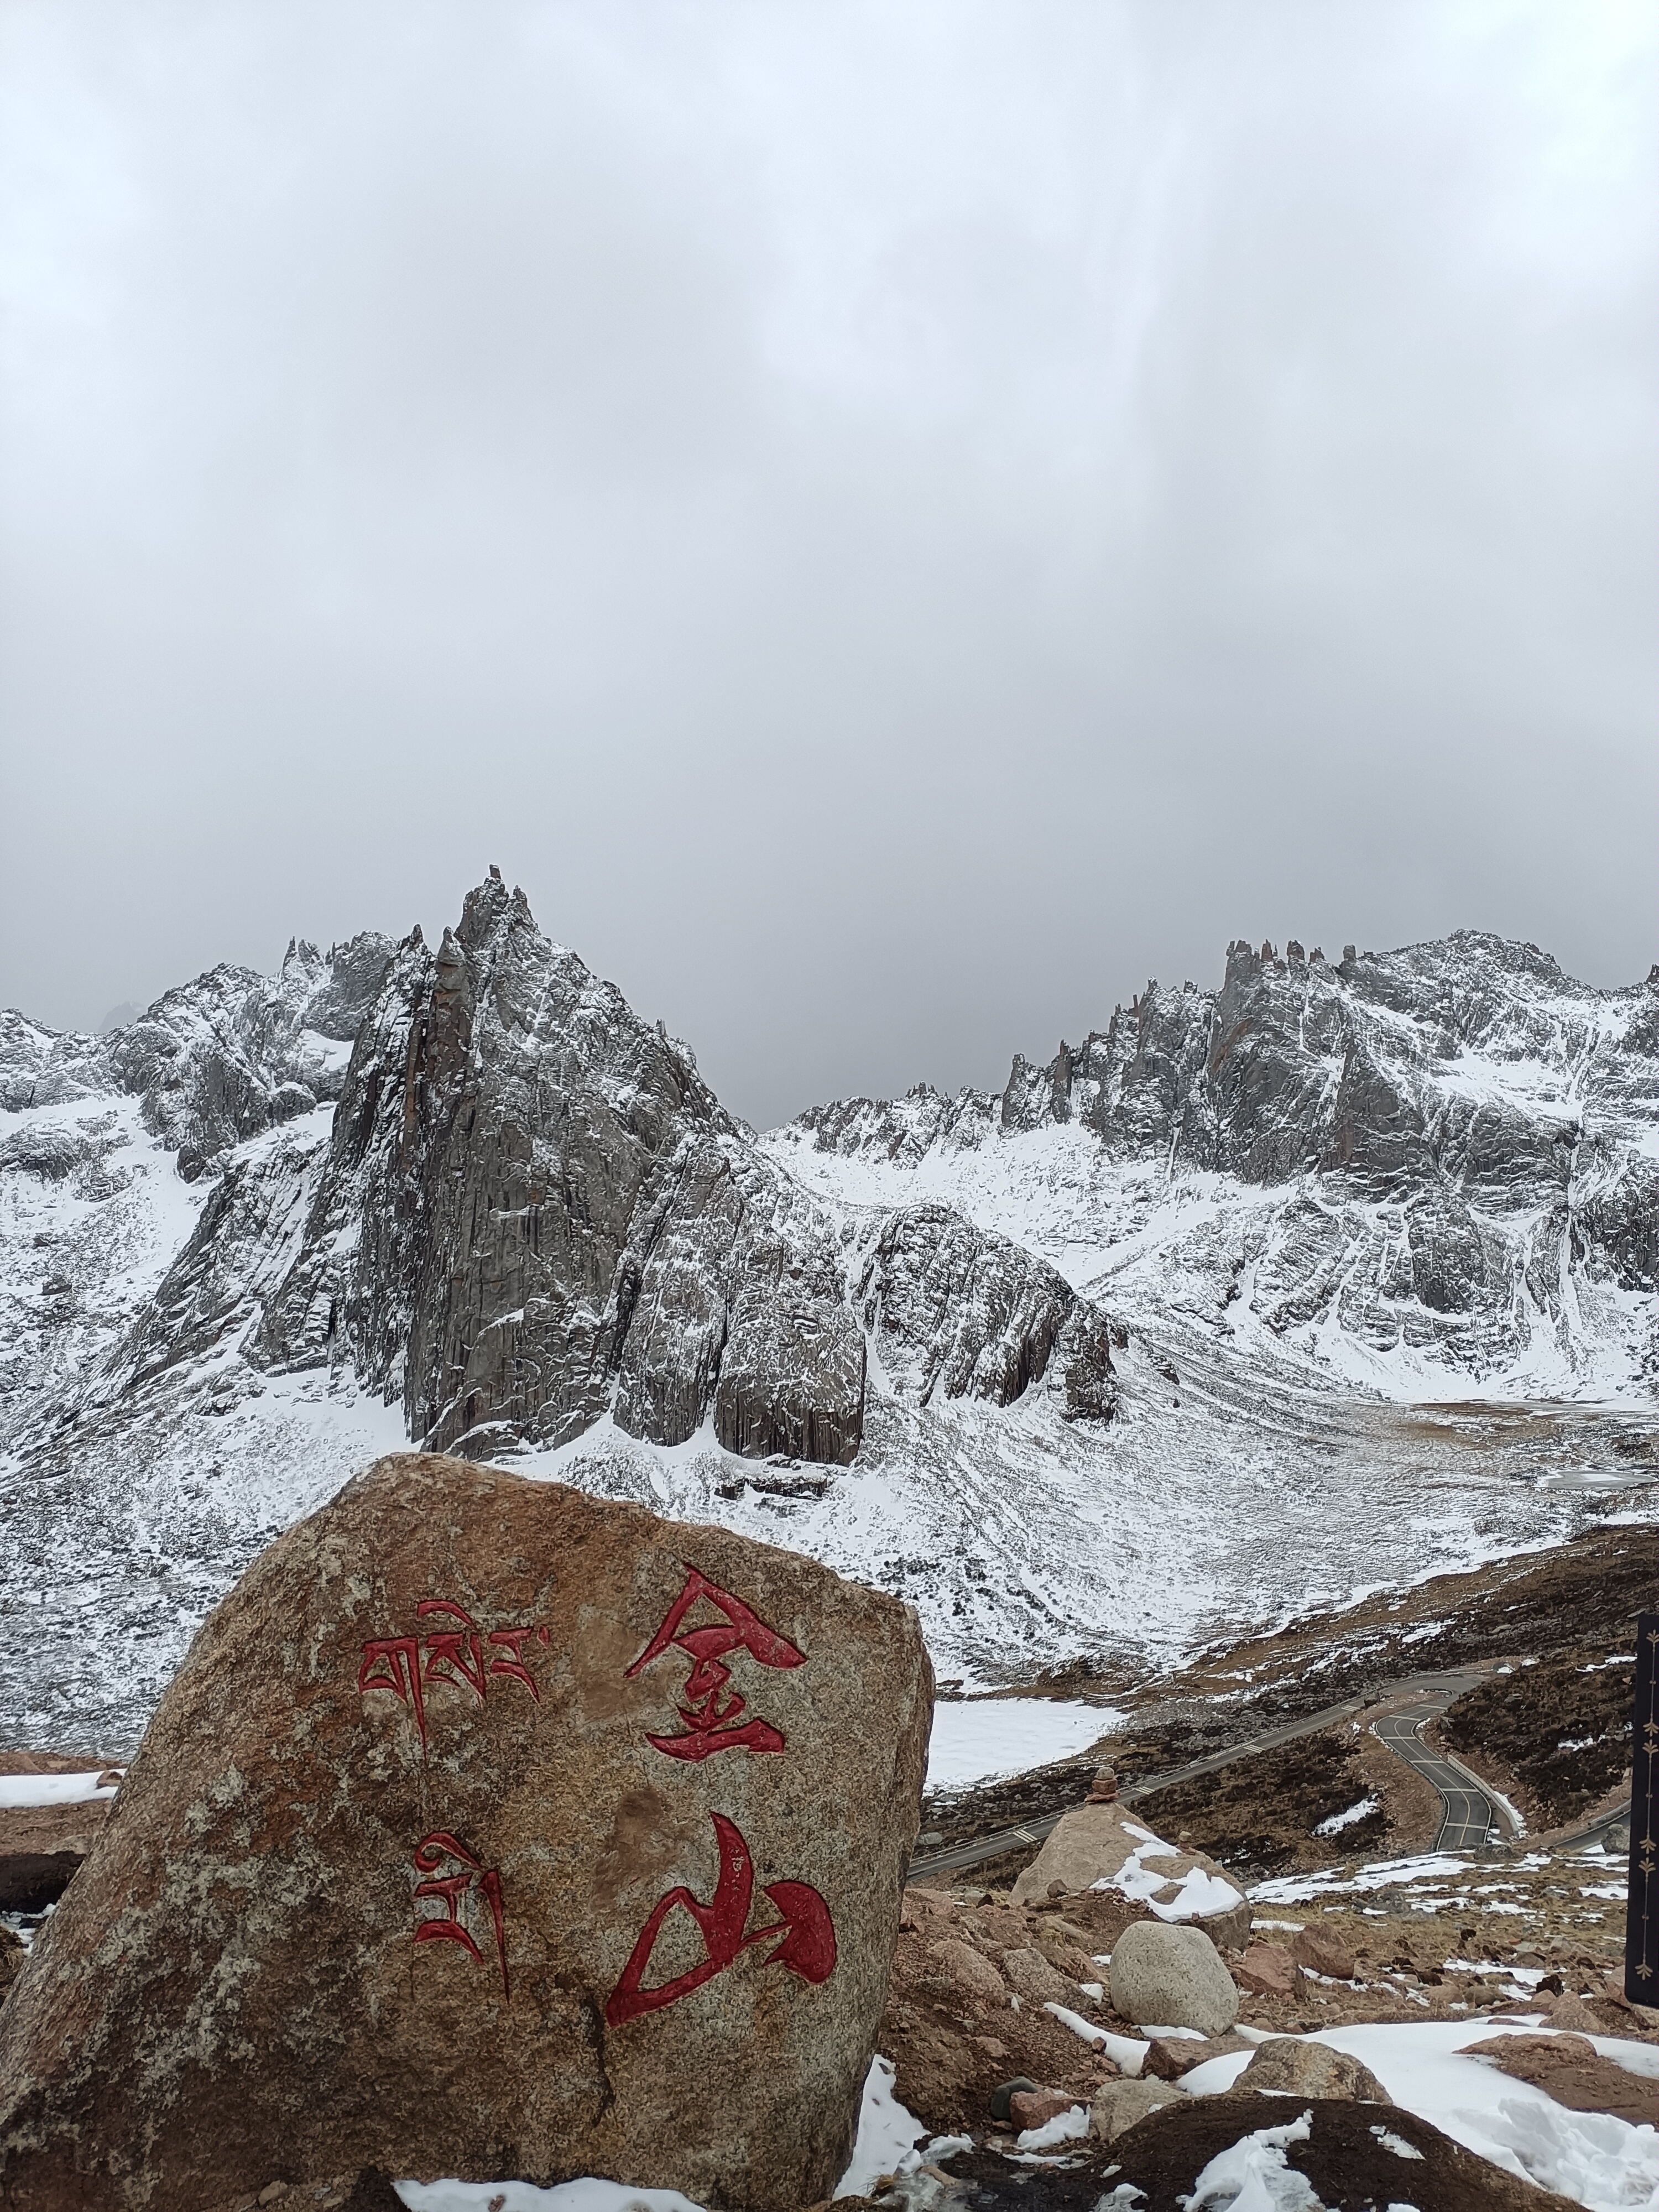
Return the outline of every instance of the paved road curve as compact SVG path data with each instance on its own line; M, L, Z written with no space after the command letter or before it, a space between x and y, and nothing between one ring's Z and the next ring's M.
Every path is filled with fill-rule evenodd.
M1439 1715L1468 1683L1460 1681L1454 1686L1433 1691L1402 1710L1372 1723L1371 1732L1384 1746L1431 1783L1442 1797L1443 1815L1433 1848L1442 1850L1468 1850L1505 1841L1507 1826L1493 1802L1467 1770L1427 1748L1419 1733L1428 1720Z
M1443 1810L1435 1849L1475 1849L1504 1838L1507 1824L1471 1774L1426 1748L1417 1731L1485 1675L1479 1670L1424 1676L1400 1686L1417 1692L1410 1706L1372 1725L1379 1741L1427 1778L1441 1795ZM1206 1774L1352 1717L1369 1700L1355 1698L1273 1729L1188 1765L1122 1787L1121 1801L1128 1805L1166 1786ZM1040 1844L1064 1816L1057 1812L915 1860L909 1872L913 1880L967 1868L1018 1848Z

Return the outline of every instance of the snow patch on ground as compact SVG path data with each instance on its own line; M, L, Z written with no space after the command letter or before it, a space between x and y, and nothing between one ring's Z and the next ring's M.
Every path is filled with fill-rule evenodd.
M1514 2175L1573 2198L1595 2212L1628 2212L1659 2203L1659 2134L1607 2115L1570 2112L1537 2089L1460 2051L1472 2040L1495 2034L1551 2032L1536 2025L1517 2026L1484 2021L1365 2024L1321 2032L1306 2039L1357 2057L1375 2073L1395 2103L1426 2120L1466 2148ZM1200 2095L1231 2089L1251 2056L1248 2051L1207 2061L1183 2076L1183 2088ZM1597 2051L1625 2064L1627 2054L1640 2054L1630 2070L1647 2073L1652 2057L1647 2047L1610 2038L1592 2038Z
M1299 2118L1244 2136L1209 2160L1196 2178L1192 2192L1182 2200L1189 2212L1323 2212L1322 2201L1304 2176L1289 2166L1285 2154L1289 2146L1309 2140L1311 2130L1310 2112Z
M1314 1832L1318 1836L1330 1836L1367 1817L1380 1808L1381 1799L1375 1796L1367 1796L1346 1809L1332 1815L1317 1825Z
M106 1770L100 1769L90 1771L61 1774L0 1775L0 1810L51 1806L114 1797L115 1785L100 1787L100 1775Z
M935 1705L927 1770L928 1789L954 1790L1071 1758L1087 1748L1121 1723L1123 1715L1113 1708L1030 1698L941 1701Z

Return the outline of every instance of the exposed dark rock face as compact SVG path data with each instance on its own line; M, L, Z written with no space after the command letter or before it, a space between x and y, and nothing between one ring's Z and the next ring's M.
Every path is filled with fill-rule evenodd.
M619 993L539 933L523 898L492 875L434 952L415 934L396 951L357 1036L325 1156L310 1168L297 1146L237 1163L158 1295L141 1353L153 1365L195 1349L260 1308L247 1354L258 1365L325 1366L349 1355L363 1381L404 1402L411 1434L428 1443L486 1456L520 1442L567 1442L609 1411L629 1432L672 1445L692 1437L713 1407L720 1439L738 1452L850 1461L863 1430L864 1341L842 1295L839 1243L821 1208L762 1156L702 1082L687 1050L635 1016Z
M33 1022L13 1008L0 1010L0 1110L11 1111L82 1100L111 1087L100 1040L85 1033L58 1033Z
M316 1131L285 1133L256 1156L234 1158L214 1186L191 1235L118 1353L106 1389L135 1388L180 1361L198 1358L248 1330L264 1300L279 1290L294 1258L325 1140Z
M203 1165L214 1156L340 1095L349 1047L374 997L393 949L390 939L367 932L324 954L309 943L291 942L276 979L224 965L167 994L133 1023L101 1038L47 1033L10 1011L0 1014L0 1109L53 1103L114 1089L139 1097L145 1126L170 1146L185 1150Z
M1006 1407L1043 1377L1057 1346L1070 1340L1066 1376L1067 1410L1078 1417L1109 1418L1116 1400L1109 1353L1110 1323L1050 1267L1006 1239L977 1228L945 1206L928 1204L901 1210L888 1219L863 1270L857 1290L864 1324L873 1338L890 1384L899 1396L924 1406L934 1397L975 1397Z
M825 1151L876 1151L901 1162L957 1133L977 1142L989 1124L1016 1131L1075 1121L1097 1132L1115 1153L1152 1148L1258 1185L1284 1182L1309 1170L1340 1170L1383 1193L1437 1176L1468 1184L1567 1182L1589 1108L1604 1097L1650 1109L1659 1092L1659 985L1613 993L1589 993L1535 948L1470 931L1441 942L1328 964L1321 954L1231 944L1220 991L1152 984L1107 1025L1042 1067L1017 1054L1004 1092L990 1099L969 1091L951 1101L921 1085L893 1103L854 1100L814 1108L797 1122ZM1581 1081L1564 1085L1558 1113L1546 1118L1474 1090L1449 1097L1436 1080L1437 1066L1470 1052L1504 1060L1566 1058ZM1617 1017L1598 1026L1597 1000Z
M1523 1354L1541 1329L1570 1369L1581 1318L1569 1279L1650 1293L1659 1281L1659 1174L1650 1139L1659 1096L1659 986L1597 993L1575 982L1535 947L1462 931L1444 941L1328 963L1319 951L1232 944L1218 991L1153 985L1100 1030L1041 1067L1018 1057L1000 1097L915 1091L892 1105L860 1100L813 1109L783 1135L817 1151L900 1168L1049 1128L1092 1131L1113 1161L1157 1160L1166 1176L1209 1171L1249 1189L1285 1192L1276 1214L1240 1215L1217 1304L1224 1308L1252 1268L1253 1310L1277 1335L1329 1318L1366 1352L1428 1351L1481 1373ZM1647 1364L1659 1373L1659 1334Z

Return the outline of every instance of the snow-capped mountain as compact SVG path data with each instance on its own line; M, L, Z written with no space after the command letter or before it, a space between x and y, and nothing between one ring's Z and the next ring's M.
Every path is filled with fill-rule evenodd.
M494 871L437 947L364 935L326 953L295 944L276 979L217 969L106 1037L65 1036L0 1015L0 1713L25 1740L131 1739L193 1626L252 1552L373 1454L412 1438L773 1535L912 1598L946 1671L1001 1680L1073 1659L1136 1670L1230 1625L1567 1531L1613 1500L1636 1510L1650 1475L1659 1200L1659 976L1624 993L1585 990L1533 949L1470 935L1378 957L1231 950L1220 992L1157 989L1043 1069L1018 1059L1003 1092L829 1105L761 1139L723 1110L680 1045L541 932Z
M1152 1325L1179 1314L1250 1350L1267 1345L1399 1397L1648 1395L1659 1375L1659 973L1624 992L1587 990L1535 948L1464 931L1443 942L1328 963L1319 951L1232 945L1220 991L1148 989L1128 1010L1041 1069L1018 1057L1000 1096L915 1091L896 1103L854 1101L810 1111L766 1146L820 1195L848 1204L902 1206L926 1194L1042 1253L1083 1292Z

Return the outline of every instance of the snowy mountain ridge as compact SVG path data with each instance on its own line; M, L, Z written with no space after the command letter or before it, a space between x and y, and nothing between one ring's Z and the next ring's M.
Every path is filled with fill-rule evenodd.
M1574 983L1537 949L1466 931L1442 943L1327 963L1320 954L1233 944L1219 992L1152 986L1126 1012L1043 1068L1017 1057L1004 1091L948 1098L923 1087L893 1103L857 1100L813 1109L765 1141L819 1195L878 1207L927 1194L1042 1252L1083 1292L1150 1325L1173 1313L1210 1325L1224 1339L1270 1337L1280 1351L1395 1398L1558 1394L1644 1401L1659 1373L1653 1290L1659 1275L1659 966L1644 986L1604 993Z
M130 1740L198 1618L259 1546L374 1454L414 1438L788 1542L913 1600L945 1672L1000 1681L1072 1661L1133 1674L1229 1627L1567 1533L1608 1509L1643 1512L1652 1478L1659 1126L1659 977L1623 993L1585 990L1533 949L1473 936L1340 963L1234 946L1218 992L1156 988L1044 1068L1018 1060L1003 1092L827 1105L759 1139L720 1106L690 1054L537 928L526 903L491 873L438 946L365 935L327 952L295 944L276 978L216 969L100 1040L0 1015L0 1705L21 1740L64 1741L67 1714Z

